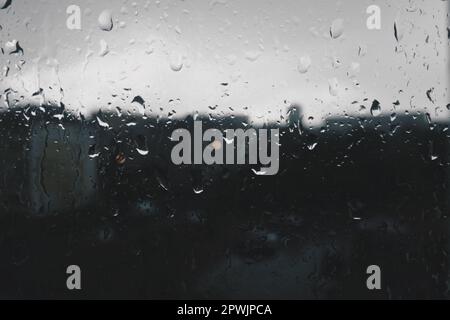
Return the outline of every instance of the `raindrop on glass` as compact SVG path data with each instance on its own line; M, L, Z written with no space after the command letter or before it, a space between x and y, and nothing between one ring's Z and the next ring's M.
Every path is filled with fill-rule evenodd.
M108 45L105 40L101 39L100 42L100 47L99 56L102 57L108 54L109 53L109 49Z
M98 18L98 25L101 30L108 31L112 30L113 26L112 14L111 13L109 10L105 10L101 12Z
M140 155L144 156L148 155L149 151L148 150L144 150L142 149L136 148L136 150Z
M344 24L343 19L337 19L333 21L331 26L330 29L330 34L333 39L337 39L338 38L343 34L344 30Z
M11 0L0 0L0 9L4 9L10 6L11 2Z
M182 57L180 55L172 54L169 59L170 59L169 64L170 62L170 67L173 71L178 72L182 69L183 65Z
M311 60L309 56L306 55L301 57L297 68L300 73L306 73L310 67L311 65Z
M329 79L328 83L329 85L329 91L330 95L335 96L339 95L338 94L338 92L339 84L337 78L331 78L333 79Z
M370 111L372 115L373 116L375 117L381 114L381 108L380 103L376 100L374 100L371 107Z

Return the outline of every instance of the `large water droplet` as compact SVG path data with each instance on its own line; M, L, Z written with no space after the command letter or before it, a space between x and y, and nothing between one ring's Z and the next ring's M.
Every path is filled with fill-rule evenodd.
M435 101L434 96L434 87L426 91L426 95L429 101L433 103L433 105Z
M0 9L4 9L8 7L11 3L11 0L0 0Z
M337 19L333 21L331 26L330 29L330 34L333 39L335 39L339 37L343 34L344 30L344 24L343 19Z
M182 69L183 65L182 57L180 55L176 54L172 54L169 59L170 67L173 71L178 72Z
M112 14L111 13L109 10L105 10L101 12L98 18L98 24L99 28L105 31L109 31L112 30L113 26Z
M373 116L375 117L381 114L381 108L380 103L376 100L374 100L371 107L370 111L372 115Z
M5 43L5 45L4 50L6 54L11 54L16 53L19 51L19 47L20 48L17 40L12 40Z
M360 71L360 64L357 62L352 62L349 68L348 73L347 73L350 78L356 77L359 73Z
M135 96L132 101L131 103L132 107L136 108L139 113L143 115L145 114L145 103L144 99L140 96Z
M310 67L311 65L311 60L309 56L307 55L301 57L297 68L300 73L306 73Z
M329 79L328 84L329 82L329 91L330 95L335 96L337 96L338 95L339 85L337 78L331 78L333 79Z

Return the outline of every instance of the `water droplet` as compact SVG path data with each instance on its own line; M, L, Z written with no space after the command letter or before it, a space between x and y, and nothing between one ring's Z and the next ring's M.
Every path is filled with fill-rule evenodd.
M307 55L301 57L298 65L297 68L300 73L306 73L310 67L311 65L311 60L309 56Z
M337 57L333 57L332 60L332 67L336 69L338 69L342 64L340 60L341 59Z
M434 104L435 99L433 99L434 93L434 87L426 91L427 98Z
M397 22L395 20L394 25L394 36L397 42L401 40L403 37L403 32L400 32L400 31L397 26Z
M17 40L12 40L5 43L5 47L4 49L6 54L10 54L17 53L20 49L20 47Z
M256 175L266 175L266 173L265 169L262 169L258 171L259 170L252 169L253 173Z
M339 37L343 34L344 30L344 24L343 19L337 19L333 21L331 26L330 29L330 34L333 39L335 39Z
M105 40L101 39L100 42L100 47L99 56L103 57L104 56L108 54L109 53L109 49L108 45Z
M201 187L194 187L193 190L195 194L199 194L203 193L204 189Z
M94 145L90 145L88 150L88 154L89 158L93 159L94 158L98 157L100 154L100 153L97 149L95 143Z
M307 145L308 150L312 151L316 147L318 143L316 142L314 142Z
M363 45L361 45L360 47L359 45L358 52L358 56L363 57L367 54L367 46Z
M155 49L154 46L154 39L150 39L146 41L147 50L146 48L145 53L149 55L153 53Z
M109 10L105 10L101 12L98 18L98 24L99 28L105 31L109 31L112 30L113 26L112 14L111 13Z
M183 60L181 56L176 54L172 54L169 59L170 65L170 67L173 71L178 72L182 69L183 65Z
M144 115L145 111L145 103L144 99L140 96L135 96L132 101L131 104L132 106L137 108L139 113L143 115Z
M392 123L393 120L394 122L397 117L397 115L395 112L391 114L390 119Z
M224 137L225 138L223 138L227 145L228 144L232 144L234 142L234 138L230 138L228 139Z
M380 103L376 100L374 100L371 107L370 111L372 115L373 116L375 117L381 114L381 108Z
M257 60L261 55L262 54L261 51L247 51L245 54L245 58L250 61L253 62Z
M109 124L103 121L98 117L96 117L98 124L102 127L109 128Z
M136 150L140 155L144 156L148 155L149 151L148 150L144 150L142 149L136 148Z
M328 82L329 86L329 91L330 95L335 96L339 95L338 94L339 88L339 84L337 78L332 78L331 80L330 78Z
M160 186L163 190L167 191L169 190L166 180L161 175L157 174L156 178Z
M9 5L10 7L11 1L12 0L0 0L0 9L4 9L8 7Z

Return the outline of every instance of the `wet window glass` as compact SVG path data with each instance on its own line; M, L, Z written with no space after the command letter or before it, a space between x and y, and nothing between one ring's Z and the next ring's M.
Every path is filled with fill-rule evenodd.
M0 298L264 299L313 299L356 298L379 299L448 298L450 213L449 1L374 1L238 0L186 1L0 0Z

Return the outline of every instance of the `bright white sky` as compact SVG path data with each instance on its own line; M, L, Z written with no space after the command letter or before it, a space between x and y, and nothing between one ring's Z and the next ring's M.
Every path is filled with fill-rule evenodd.
M134 96L141 95L146 102L147 113L167 113L173 109L180 116L190 112L211 112L208 106L219 105L213 112L241 112L260 120L278 120L290 102L302 103L307 116L313 116L317 122L330 114L358 113L359 104L350 105L354 99L366 105L368 114L372 99L379 99L384 113L392 113L394 101L399 100L399 110L427 110L433 118L449 119L448 102L449 67L447 30L448 22L448 1L410 0L393 1L357 0L334 1L330 0L260 0L164 1L14 0L9 8L0 10L0 45L4 48L7 41L17 39L24 50L24 55L1 55L0 67L9 66L8 76L1 75L0 92L8 88L16 91L19 103L29 100L39 87L43 88L46 101L52 103L63 102L68 109L87 114L99 109L128 108ZM82 30L69 30L66 26L66 8L71 4L77 4L82 10L81 20ZM368 30L366 26L366 8L373 3L381 8L381 30ZM97 17L106 8L113 13L114 29L108 32L98 28ZM344 31L341 37L332 40L328 30L335 19L344 19ZM311 68L304 75L297 70L300 58L307 54L312 60ZM332 96L329 91L329 80L334 78L338 81L338 96ZM109 51L105 56L99 56L101 39L108 43ZM398 44L394 37L394 20L403 37ZM183 66L177 73L170 66L182 58ZM347 76L352 64L359 64L360 72ZM426 93L432 87L434 103L428 100ZM360 47L365 48L367 53L363 56L357 55ZM15 66L21 60L26 61L19 71ZM332 65L336 58L342 63L337 68ZM0 109L4 106L5 97L3 93Z

